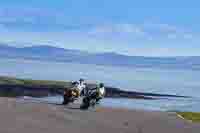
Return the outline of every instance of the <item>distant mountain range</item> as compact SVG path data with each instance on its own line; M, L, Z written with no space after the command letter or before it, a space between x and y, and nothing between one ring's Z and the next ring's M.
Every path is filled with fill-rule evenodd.
M0 57L3 58L13 58L37 60L46 61L66 62L70 62L86 64L107 65L118 66L133 67L154 68L165 68L170 69L168 68L176 69L174 68L181 69L187 69L200 70L200 56L180 57L154 57L132 56L128 56L115 53L89 53L85 51L66 49L45 45L27 47L19 48L6 45L0 44Z

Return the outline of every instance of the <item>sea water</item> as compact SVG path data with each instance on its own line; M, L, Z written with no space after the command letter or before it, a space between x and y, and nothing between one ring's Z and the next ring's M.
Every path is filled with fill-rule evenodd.
M159 93L181 95L190 96L193 98L174 98L155 100L145 100L111 99L105 99L102 101L102 105L107 106L119 107L132 108L144 109L157 110L173 110L200 111L200 71L196 70L184 69L170 69L148 68L133 68L129 67L109 66L93 65L89 64L67 63L50 62L15 59L6 59L0 58L0 75L5 76L11 76L21 78L27 78L43 80L63 80L61 81L78 80L79 78L83 78L90 82L102 82L109 86L119 87L120 88L126 90L145 92ZM59 101L59 97L51 97L47 100L52 100Z

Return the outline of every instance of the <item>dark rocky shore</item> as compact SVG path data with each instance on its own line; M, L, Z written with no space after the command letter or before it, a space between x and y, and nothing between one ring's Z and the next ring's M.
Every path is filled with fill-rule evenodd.
M49 81L29 80L19 79L7 77L0 77L0 96L8 96L12 97L25 96L42 97L52 95L62 95L65 88L70 88L71 86L71 82ZM158 99L164 97L181 97L186 98L186 96L171 95L165 94L146 93L142 92L129 91L125 91L119 88L111 87L106 87L106 97L115 98L124 98L143 99ZM95 84L88 84L88 87L91 88L95 87Z

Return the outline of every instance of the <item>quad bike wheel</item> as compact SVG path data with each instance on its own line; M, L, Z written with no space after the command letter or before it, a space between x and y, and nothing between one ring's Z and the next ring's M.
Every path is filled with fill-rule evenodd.
M87 110L90 106L90 99L88 97L84 97L86 98L83 98L82 104L80 105L80 109L85 110Z
M70 104L68 103L74 102L76 97L77 97L77 93L73 90L68 90L64 92L63 99L63 103L61 104L65 105Z

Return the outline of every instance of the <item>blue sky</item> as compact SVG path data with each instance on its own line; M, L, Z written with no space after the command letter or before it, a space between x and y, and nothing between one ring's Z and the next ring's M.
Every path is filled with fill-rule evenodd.
M196 1L170 0L166 1L154 0L148 1L140 0L102 0L98 1L90 0L61 0L57 1L53 0L22 0L18 1L10 0L1 1L0 8L0 42L20 47L34 45L40 45L44 44L73 49L77 49L86 50L92 52L116 52L131 55L154 56L175 56L200 55L200 21L198 13L200 12L200 2Z

